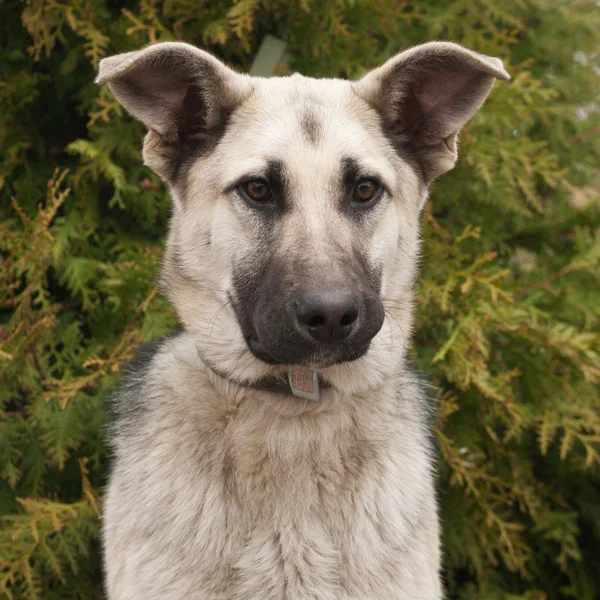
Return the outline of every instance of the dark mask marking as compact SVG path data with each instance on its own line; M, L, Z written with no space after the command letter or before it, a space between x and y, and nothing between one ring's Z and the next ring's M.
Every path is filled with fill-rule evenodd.
M302 116L300 120L300 124L303 134L308 141L313 144L317 144L322 134L322 124L315 113L307 109Z

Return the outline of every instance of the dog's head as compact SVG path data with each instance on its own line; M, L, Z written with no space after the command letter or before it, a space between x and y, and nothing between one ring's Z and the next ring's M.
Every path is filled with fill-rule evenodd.
M410 329L411 293L419 254L419 216L432 180L455 165L458 130L480 107L496 79L508 79L500 60L480 55L454 44L435 42L399 54L357 82L293 77L263 79L237 74L207 53L184 43L163 43L101 61L98 83L108 83L119 101L148 128L143 154L145 162L168 183L175 203L161 277L162 287L175 306L186 328L195 335L200 352L208 362L235 378L251 380L300 364L316 369L338 388L357 391L375 384L401 361Z

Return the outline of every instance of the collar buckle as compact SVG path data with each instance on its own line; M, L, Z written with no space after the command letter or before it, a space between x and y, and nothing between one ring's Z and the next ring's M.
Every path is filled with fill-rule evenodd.
M319 378L316 371L304 368L290 368L288 371L288 382L293 396L313 401L320 401L320 389Z

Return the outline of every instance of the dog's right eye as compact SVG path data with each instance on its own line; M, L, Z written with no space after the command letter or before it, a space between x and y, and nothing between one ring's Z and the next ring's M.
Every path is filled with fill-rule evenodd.
M241 191L248 199L254 202L262 203L270 201L272 198L272 192L269 186L265 181L259 180L251 180L241 185Z

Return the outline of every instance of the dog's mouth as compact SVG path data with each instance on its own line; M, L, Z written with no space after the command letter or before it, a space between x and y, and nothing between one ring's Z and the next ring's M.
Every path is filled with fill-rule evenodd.
M312 369L322 369L346 362L351 362L357 360L366 354L370 346L370 341L358 348L353 347L348 344L340 344L334 347L317 347L308 352L303 348L299 346L296 350L296 356L292 358L289 354L285 357L277 357L276 352L270 353L260 340L257 334L246 337L246 343L248 348L253 355L260 360L268 364L275 365L297 365Z
M245 341L250 351L255 357L264 362L268 364L277 365L281 363L269 354L264 347L260 342L257 336L248 336Z

